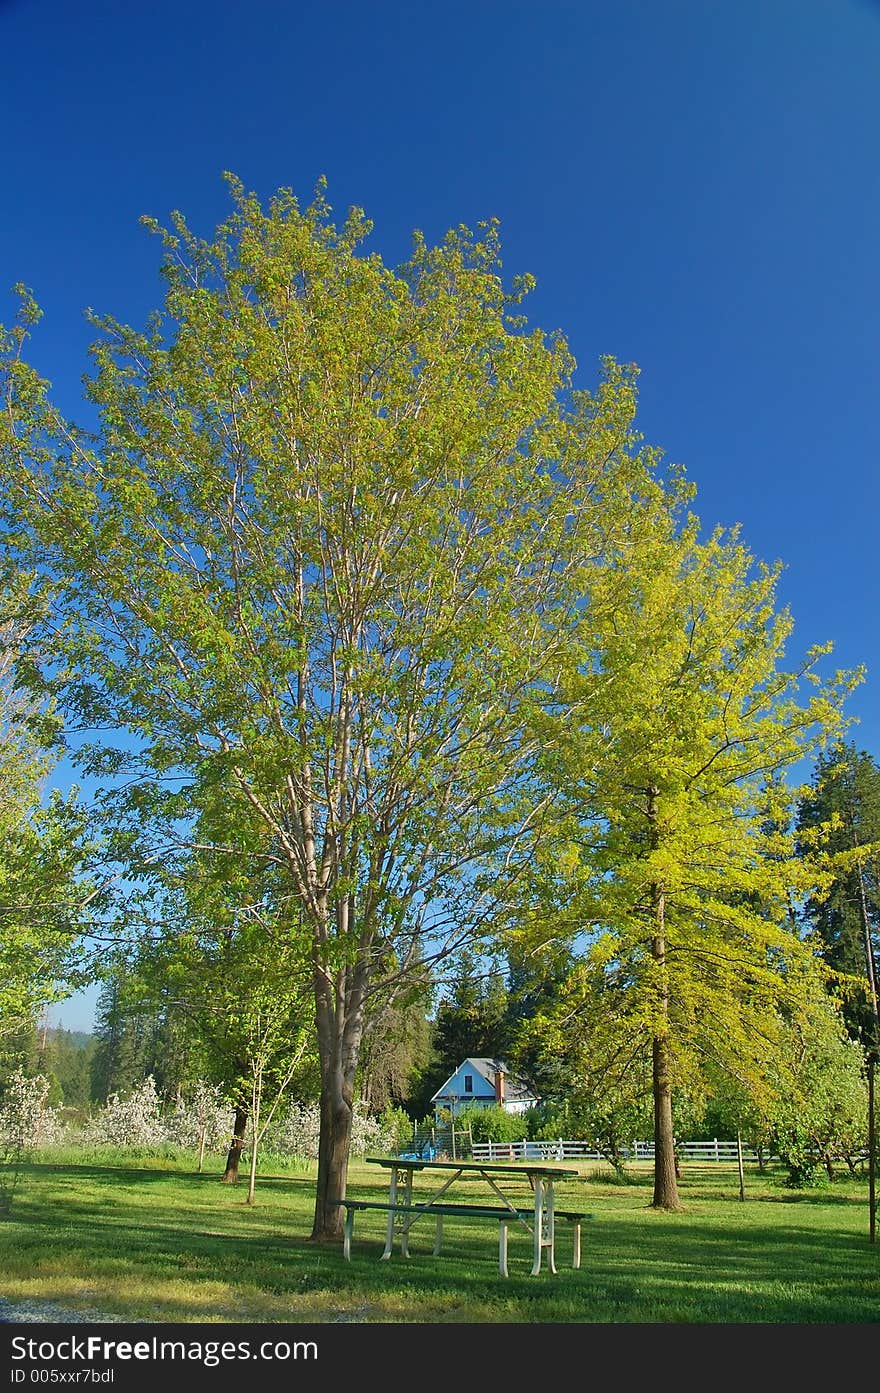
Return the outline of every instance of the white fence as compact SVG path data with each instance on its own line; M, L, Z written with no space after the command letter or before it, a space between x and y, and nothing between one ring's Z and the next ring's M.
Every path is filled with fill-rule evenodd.
M473 1159L486 1161L539 1159L554 1160L574 1159L595 1160L607 1159L604 1153L586 1142L559 1140L472 1143ZM697 1161L737 1163L738 1151L736 1141L711 1140L680 1142L676 1144L676 1151L681 1161ZM626 1160L648 1160L654 1157L654 1141L634 1141L630 1146L620 1148L621 1154ZM753 1149L742 1146L743 1161L757 1161L757 1154Z

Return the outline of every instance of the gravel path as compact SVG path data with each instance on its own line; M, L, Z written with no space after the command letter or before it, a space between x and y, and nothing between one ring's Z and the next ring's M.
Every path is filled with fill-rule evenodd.
M17 1323L21 1322L44 1323L97 1323L120 1322L123 1318L96 1310L76 1310L65 1307L53 1301L33 1300L14 1302L0 1297L0 1323Z

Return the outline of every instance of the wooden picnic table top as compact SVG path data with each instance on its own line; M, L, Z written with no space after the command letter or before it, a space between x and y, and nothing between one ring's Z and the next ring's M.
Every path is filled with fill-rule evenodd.
M509 1175L518 1173L530 1176L535 1175L552 1178L574 1178L580 1175L578 1170L537 1161L526 1161L511 1163L468 1161L435 1161L395 1157L377 1157L367 1156L366 1161L386 1168L437 1171L442 1170L465 1171L483 1174Z

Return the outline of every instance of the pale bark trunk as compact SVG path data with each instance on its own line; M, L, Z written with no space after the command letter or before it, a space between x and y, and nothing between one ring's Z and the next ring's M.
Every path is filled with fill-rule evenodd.
M260 1135L260 1117L262 1093L262 1068L258 1067L255 1073L252 1091L251 1117L252 1142L249 1173L249 1182L247 1202L251 1206L254 1202L258 1147Z

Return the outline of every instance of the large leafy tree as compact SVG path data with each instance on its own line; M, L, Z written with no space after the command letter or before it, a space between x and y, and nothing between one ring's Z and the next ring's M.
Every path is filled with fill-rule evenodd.
M496 226L455 230L433 248L416 236L412 258L395 271L361 247L371 227L356 209L337 230L320 189L308 209L283 190L264 208L232 179L234 211L209 242L197 238L178 215L164 232L165 304L143 333L101 318L88 393L99 424L89 436L62 419L21 351L36 313L30 299L7 341L0 446L9 547L33 560L54 587L59 647L43 675L70 716L86 726L124 728L130 740L103 768L136 781L141 817L155 816L164 780L175 777L194 800L222 797L250 830L255 815L265 830L265 856L285 874L291 906L290 931L307 945L321 1078L321 1132L313 1238L339 1237L360 1042L372 1007L490 916L493 900L529 860L548 804L528 788L541 747L531 716L536 703L556 700L559 660L577 625L587 574L655 463L633 437L634 374L608 361L597 392L571 392L573 364L564 342L527 328L517 306L527 283L503 288ZM167 835L186 837L183 808Z
M628 548L596 578L585 618L585 654L570 691L578 703L573 716L543 720L550 776L568 793L569 812L555 849L548 841L542 861L545 882L520 930L525 943L568 936L581 946L584 965L581 1002L568 1001L568 1029L590 1031L592 1066L609 1087L624 1088L636 1050L650 1063L655 1149L654 1207L672 1209L679 1205L674 1155L673 1098L676 1088L695 1092L705 1061L757 1081L772 1069L779 1031L773 1023L809 1015L818 956L797 931L792 904L808 892L812 868L796 856L790 820L796 791L786 784L785 773L840 729L842 700L853 678L838 676L822 686L816 672L825 650L813 649L793 671L782 663L793 621L775 602L777 571L757 563L736 535L717 531L702 541L699 521L649 506L633 517Z
M26 578L6 569L0 576L0 1036L17 1032L35 1019L46 1005L63 996L82 981L83 937L89 925L89 905L95 903L96 891L86 874L92 847L86 818L74 792L65 798L57 791L46 796L47 784L58 758L57 726L44 703L33 701L16 680L18 665L34 660L33 636L38 612L34 610Z
M378 1011L369 1013L362 1044L357 1092L361 1101L370 1112L376 1114L392 1107L415 1108L416 1116L422 1114L415 1102L422 1075L431 1058L431 1023L429 1016L432 995L430 980L420 980L415 972L408 992L394 994L390 1000L383 1001Z
M868 1119L864 1052L848 1033L841 1015L832 1000L825 993L816 996L805 1027L796 1020L787 1020L773 1088L762 1112L771 1151L787 1166L789 1183L796 1186L812 1183L820 1166L833 1178L836 1166L844 1164L852 1171L863 1154Z

